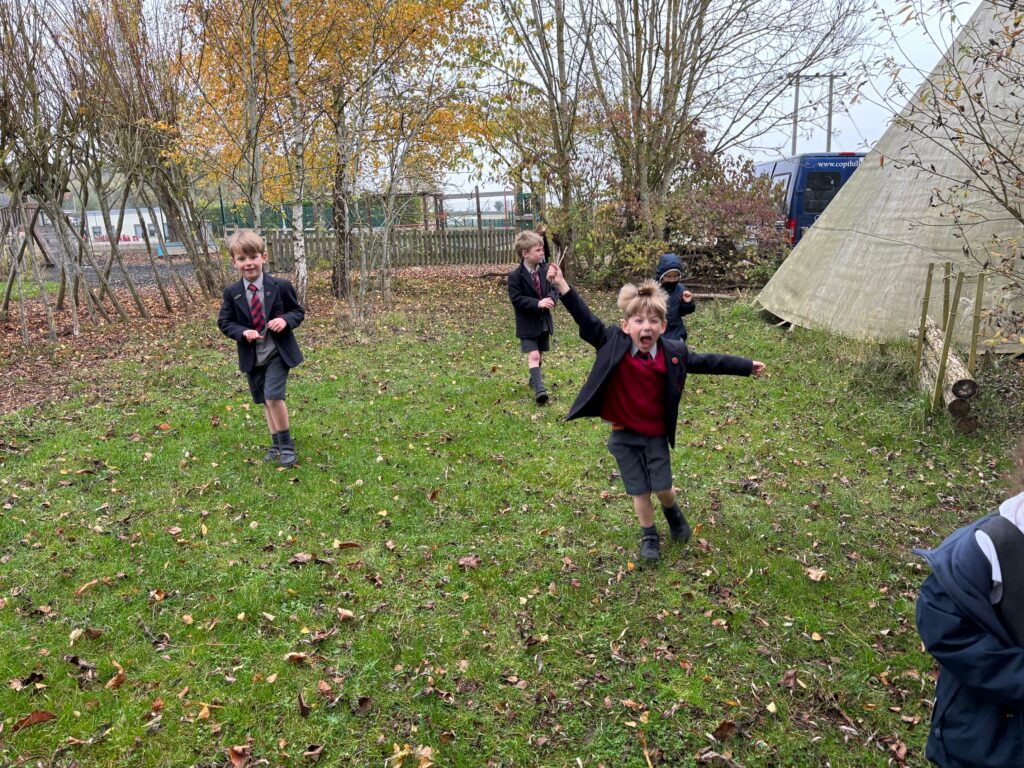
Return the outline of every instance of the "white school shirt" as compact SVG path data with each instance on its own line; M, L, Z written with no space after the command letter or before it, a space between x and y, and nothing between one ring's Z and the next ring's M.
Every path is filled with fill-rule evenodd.
M975 534L976 541L990 564L992 572L992 589L990 595L990 603L995 604L1002 599L1003 586L1001 569L993 542L987 533L979 530ZM1002 502L999 508L999 515L1014 524L1024 534L1024 492Z

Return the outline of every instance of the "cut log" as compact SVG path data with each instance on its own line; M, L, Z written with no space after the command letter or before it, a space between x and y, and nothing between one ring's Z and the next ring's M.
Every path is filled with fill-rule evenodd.
M922 350L922 356L919 377L922 391L930 396L935 388L935 382L939 366L939 355L942 349L934 349L929 344L925 344ZM971 410L970 402L966 399L958 397L952 390L952 381L948 374L943 383L942 394L944 406L954 420L968 416ZM947 375L949 370L947 362Z
M958 431L965 434L970 434L976 431L978 423L977 417L973 415L969 415L963 417L954 419L953 422L954 428Z
M977 383L961 360L950 350L946 363L945 380L954 396L965 400L973 397L977 392ZM937 362L944 344L944 332L930 317L926 320L925 327L924 349L921 357L931 356ZM934 374L931 378L934 384ZM938 370L937 363L934 370Z

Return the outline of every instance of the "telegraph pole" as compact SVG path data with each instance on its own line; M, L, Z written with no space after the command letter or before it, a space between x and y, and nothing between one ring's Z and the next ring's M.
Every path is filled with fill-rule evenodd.
M826 152L831 152L832 134L833 102L835 73L831 73L828 75L829 81L827 120Z
M798 115L799 105L799 95L800 75L798 73L794 75L794 103L793 114L792 139L791 156L795 156L797 148Z
M804 79L813 80L827 77L829 82L828 90L826 152L831 152L832 140L834 89L835 78L845 76L847 72L802 75ZM794 101L792 125L791 155L795 156L797 151L798 117L799 105L799 95L801 76L798 72L793 76L794 88Z

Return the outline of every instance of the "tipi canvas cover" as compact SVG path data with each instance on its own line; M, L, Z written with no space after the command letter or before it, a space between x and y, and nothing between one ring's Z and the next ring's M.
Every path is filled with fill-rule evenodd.
M993 67L980 65L966 50L984 40L1002 39L1020 12L984 0L952 46L908 105L757 297L757 302L776 316L801 326L825 328L853 338L885 340L904 338L919 325L929 263L951 262L967 277L958 311L957 338L962 341L970 336L977 273L1009 245L1024 241L1024 230L1019 221L985 195L970 190L957 228L947 205L936 205L935 190L945 195L963 179L974 178L962 154L975 163L985 149L980 143L960 142L950 151L958 128L968 128L966 120L958 126L960 105L970 112L980 105L968 103L968 92L983 92L986 104L1002 105L983 125L1002 147L1017 147L1024 165L1024 93ZM989 275L984 303L990 335L999 327L1015 342L1022 304L998 275ZM936 268L930 314L941 323L942 267ZM976 86L958 93L948 80L951 66L958 67L961 79ZM940 93L954 94L949 103L931 107L927 100ZM1012 119L1014 103L1020 110L1020 119ZM1019 61L1024 49L1024 41L1014 54ZM1018 256L1016 268L1024 274Z

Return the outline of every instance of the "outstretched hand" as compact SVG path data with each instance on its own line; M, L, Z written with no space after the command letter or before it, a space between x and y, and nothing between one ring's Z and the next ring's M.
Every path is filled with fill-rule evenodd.
M548 267L547 278L550 283L555 286L560 293L565 293L569 288L561 269L557 264L553 263Z
M755 377L761 377L765 371L766 367L765 363L755 360L753 362L752 375Z
M689 290L685 290L682 295L682 300L685 302L689 302L693 300L693 294Z

